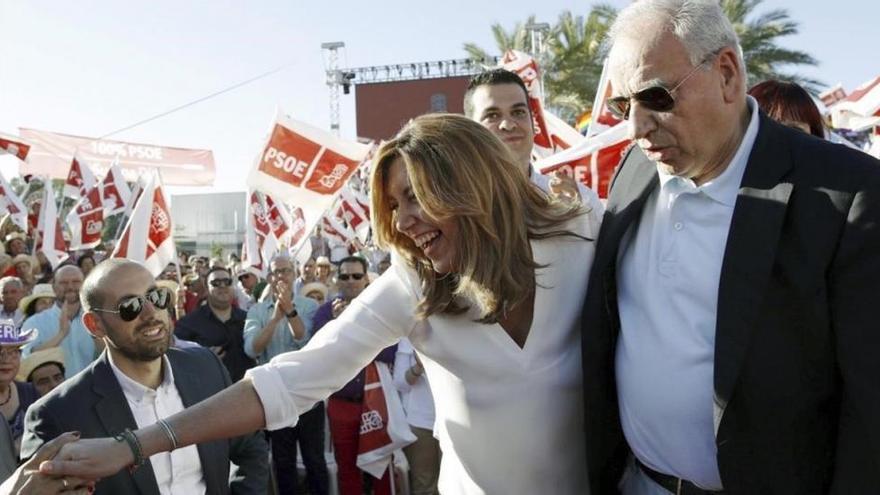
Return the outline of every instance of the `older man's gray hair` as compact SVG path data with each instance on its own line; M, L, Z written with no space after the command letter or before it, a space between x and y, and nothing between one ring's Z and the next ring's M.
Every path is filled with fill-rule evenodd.
M13 276L8 276L0 278L0 291L2 291L6 286L10 284L20 289L23 289L23 284L21 279L17 277Z
M744 69L742 53L736 33L731 23L720 7L718 0L638 0L621 10L610 30L609 34L612 44L620 38L645 38L647 33L671 32L680 40L687 50L691 63L695 66L705 61L707 57L725 47L730 47L736 50L740 64Z

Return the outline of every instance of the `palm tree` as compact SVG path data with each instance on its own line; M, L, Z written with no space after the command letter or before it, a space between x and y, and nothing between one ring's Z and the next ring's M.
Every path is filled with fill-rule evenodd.
M587 16L574 15L569 11L562 12L556 25L551 32L548 44L550 55L545 72L545 84L548 106L554 109L559 116L572 122L583 110L591 108L602 71L603 61L607 53L607 32L616 15L616 9L607 5L598 5L593 7Z
M492 33L498 50L502 54L511 49L530 53L534 52L531 41L531 37L529 32L526 28L527 25L535 23L535 15L530 15L525 23L517 23L512 30L508 32L504 27L497 23L491 26ZM465 43L463 48L471 59L481 61L487 65L494 65L495 56L489 54L489 52L473 43Z
M794 73L783 72L780 67L788 65L817 65L817 60L807 53L799 50L791 50L780 47L777 43L780 37L798 34L798 23L790 19L788 12L784 9L774 9L751 20L746 20L764 0L721 0L721 7L730 20L740 40L747 72L749 88L756 83L769 79L777 79L799 83L815 95L824 84L816 80Z
M602 62L607 49L603 40L617 11L611 7L604 4L592 8L587 16L574 15L569 11L562 12L557 23L549 32L546 43L547 50L540 59L545 78L545 101L548 107L562 118L572 121L583 111L591 107L602 69ZM534 54L538 51L532 45L532 39L526 26L535 23L536 16L532 15L523 23L517 23L510 32L497 23L491 27L497 49L501 54L512 49ZM493 59L489 52L473 43L466 43L463 47L471 59L488 61Z

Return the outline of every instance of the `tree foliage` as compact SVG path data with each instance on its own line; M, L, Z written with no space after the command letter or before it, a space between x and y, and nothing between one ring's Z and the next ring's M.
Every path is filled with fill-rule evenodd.
M608 48L607 33L618 12L610 5L600 4L591 7L585 16L564 10L546 37L544 52L538 55L538 47L532 47L532 38L526 26L536 22L536 16L531 14L525 22L516 24L509 30L497 23L490 26L498 55L513 49L536 55L544 72L545 102L548 108L561 117L571 122L582 112L592 107ZM776 9L760 14L755 13L763 0L719 0L721 7L732 23L742 46L749 86L767 79L776 79L797 82L813 93L818 92L823 83L799 74L786 72L782 69L791 66L817 65L817 60L804 51L787 49L779 45L780 38L797 34L798 26L785 9ZM473 43L465 43L463 48L472 59L481 60L490 66L496 55Z

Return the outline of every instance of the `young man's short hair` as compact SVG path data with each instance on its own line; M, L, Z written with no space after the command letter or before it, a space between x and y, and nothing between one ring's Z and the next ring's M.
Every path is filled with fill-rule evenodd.
M478 87L507 84L515 84L521 87L527 99L528 97L528 90L523 81L517 74L502 68L497 68L482 72L472 77L469 82L464 97L464 105L465 115L472 118L474 109L472 101L472 95Z

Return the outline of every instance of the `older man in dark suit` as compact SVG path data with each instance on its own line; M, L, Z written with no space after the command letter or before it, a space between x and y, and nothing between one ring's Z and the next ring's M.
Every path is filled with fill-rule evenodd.
M760 113L753 99L746 96L745 71L735 32L716 2L684 0L642 0L622 9L613 28L609 70L614 92L608 107L629 122L636 145L622 163L611 189L583 315L586 445L593 494L622 492L626 494L705 493L880 493L880 332L875 321L880 294L880 164L869 156L778 125Z
M85 325L94 337L104 339L106 351L90 366L45 396L28 410L21 456L28 457L41 445L66 431L80 431L83 438L111 436L151 424L205 399L229 385L231 380L223 365L213 353L203 348L169 349L172 333L167 308L171 298L166 289L157 288L153 276L138 263L114 258L98 265L85 281L81 294ZM258 433L230 440L222 440L183 448L151 457L133 471L123 471L98 482L95 492L108 494L139 493L144 495L164 493L245 494L265 494L268 486L268 453L266 443ZM230 482L230 460L239 465L237 476Z

